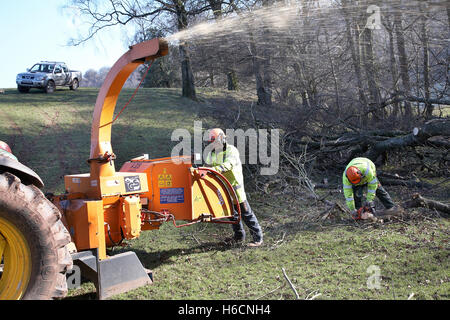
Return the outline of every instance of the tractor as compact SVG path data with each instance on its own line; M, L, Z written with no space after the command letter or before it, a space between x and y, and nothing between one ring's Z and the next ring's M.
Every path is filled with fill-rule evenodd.
M129 47L128 51L120 57L110 70L99 91L94 109L91 133L89 164L90 172L64 176L65 193L56 195L42 193L43 182L35 172L14 159L0 156L0 299L54 299L66 297L68 290L66 277L76 265L82 276L95 284L97 299L104 299L152 283L154 274L142 265L136 254L132 250L109 256L107 249L121 244L123 240L136 239L143 231L158 229L162 223L169 221L179 228L201 222L234 224L241 220L237 196L229 181L221 174L209 168L197 166L193 155L183 155L156 159L140 156L125 162L117 172L114 164L116 158L111 145L111 132L116 104L123 85L131 73L140 65L151 62L168 53L168 44L164 39L156 38Z

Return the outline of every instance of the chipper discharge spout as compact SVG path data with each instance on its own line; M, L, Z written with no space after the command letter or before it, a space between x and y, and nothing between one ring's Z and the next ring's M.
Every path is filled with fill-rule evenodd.
M154 39L132 46L114 65L109 72L99 92L94 110L91 137L90 156L88 160L91 172L65 176L66 194L54 196L53 201L63 214L66 226L77 249L72 255L75 265L79 266L82 275L94 282L99 300L152 283L152 273L144 268L134 252L127 252L111 256L107 255L106 248L118 245L125 239L133 239L139 236L142 230L157 229L163 221L171 221L178 227L200 222L239 223L240 214L237 197L231 185L224 176L208 168L194 168L190 156L182 156L173 158L130 160L116 173L114 161L115 157L111 144L111 132L115 107L121 90L129 75L141 64L152 61L168 53L168 43L162 39ZM177 224L177 220L185 221L183 225Z

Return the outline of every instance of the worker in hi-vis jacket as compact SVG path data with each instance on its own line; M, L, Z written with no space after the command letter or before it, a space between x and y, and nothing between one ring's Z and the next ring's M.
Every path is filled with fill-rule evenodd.
M387 210L394 207L394 204L389 194L380 184L376 176L376 168L374 163L370 159L359 157L352 159L345 169L342 177L343 185L343 191L348 208L352 211L352 216L355 218L360 218L358 215L358 211L363 205L363 193L367 190L366 200L363 206L370 208L373 214L375 214L375 207L374 200L376 195Z
M226 142L226 137L223 131L219 127L209 131L209 142L214 148L207 156L205 162L207 166L224 175L230 183L235 191L238 199L241 213L241 221L237 224L232 225L234 233L233 241L240 242L245 240L246 235L242 221L246 224L249 229L253 239L248 245L254 247L260 246L263 242L263 235L262 230L256 217L247 200L244 185L242 166L238 149L234 146Z

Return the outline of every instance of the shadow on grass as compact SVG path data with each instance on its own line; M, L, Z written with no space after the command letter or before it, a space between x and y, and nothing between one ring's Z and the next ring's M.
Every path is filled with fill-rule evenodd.
M243 248L245 247L241 244L231 243L226 243L223 241L205 242L198 245L187 248L173 248L173 249L150 252L140 249L128 247L117 247L112 250L108 250L110 255L115 255L130 251L135 252L144 267L151 270L155 269L163 265L175 263L170 259L173 257L177 257L188 256L192 254L205 253L210 253L213 257L216 253Z
M97 300L97 296L95 291L93 292L83 293L83 294L71 296L66 297L62 300Z
M212 256L218 252L232 250L242 248L242 245L238 244L226 244L228 243L217 241L219 242L206 242L199 245L188 248L178 248L153 252L149 252L141 249L137 249L130 247L115 247L112 249L107 249L107 254L112 256L131 251L135 253L142 264L144 268L151 270L157 269L160 265L175 263L170 259L173 257L179 257L202 252L209 252ZM92 282L82 276L81 287L72 292L70 296L65 297L63 300L97 300L96 291Z

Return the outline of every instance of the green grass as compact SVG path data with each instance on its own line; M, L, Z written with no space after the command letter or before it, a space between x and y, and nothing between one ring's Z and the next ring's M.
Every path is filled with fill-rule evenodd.
M340 219L307 221L303 216L317 214L325 209L322 204L298 197L262 195L256 192L250 192L250 202L264 230L265 242L262 248L249 248L244 245L228 245L222 241L233 233L229 225L199 224L177 230L170 224L163 225L160 230L143 232L138 239L126 242L125 246L111 249L110 254L133 250L146 268L153 270L155 283L114 297L120 299L295 299L294 293L283 276L282 267L302 298L315 296L319 299L406 299L413 294L412 299L449 299L450 290L449 239L450 226L448 219L437 216L424 209L411 210L415 218L399 222L380 224L355 223ZM51 95L34 92L23 95L12 89L0 95L0 139L8 142L19 159L38 173L46 184L45 191L64 192L63 175L90 171L86 162L89 155L90 133L92 115L98 90L82 88L78 91L60 90ZM220 114L215 117L208 113L217 99L230 94L217 90L213 91L199 90L200 103L181 98L180 89L141 89L134 100L113 126L112 145L118 157L115 165L118 169L125 160L147 152L152 158L170 155L171 147L176 143L170 141L172 131L177 128L186 128L192 132L194 121L208 116L208 123L220 124ZM91 299L95 297L93 283L86 282L78 289L69 291L69 299ZM380 273L380 289L369 289L366 283L372 274L367 272L370 266L378 266ZM396 202L406 199L400 188L388 188ZM133 92L129 89L122 92L116 112L124 105ZM344 202L339 196L329 196L328 200Z
M44 94L39 91L32 91L28 94L20 94L16 89L5 90L5 94L0 96L0 114L3 120L0 124L0 139L8 142L20 161L32 168L41 176L46 185L45 191L64 192L63 175L90 171L87 162L89 155L91 125L98 89L81 88L77 91L61 89L50 95ZM114 124L112 132L112 147L117 156L116 168L129 159L147 152L151 158L168 156L172 147L175 143L170 140L172 131L177 128L192 129L199 106L188 99L181 98L180 89L161 89L157 90L144 88L139 90L133 101L125 110ZM133 93L133 89L124 89L119 98L116 109L116 113L123 107Z
M448 238L449 224L447 219L423 219L411 220L406 223L392 223L384 225L356 224L336 220L319 223L300 223L302 212L318 210L313 205L297 200L291 203L294 208L281 204L275 213L271 207L264 204L254 195L252 202L264 230L265 246L256 249L240 245L228 245L223 242L224 238L232 235L229 226L217 225L196 225L179 230L167 223L158 231L144 232L139 239L128 241L126 247L113 249L111 253L117 253L129 250L135 251L145 267L154 271L155 284L118 295L114 299L285 299L296 299L283 274L282 267L296 288L300 297L304 298L319 294L318 299L407 299L412 293L414 299L448 299L450 291ZM380 271L380 289L368 289L367 281L372 274L368 272L369 266L377 266ZM81 289L71 292L72 297L93 298L93 284L84 284ZM277 198L265 198L273 203L278 202Z

